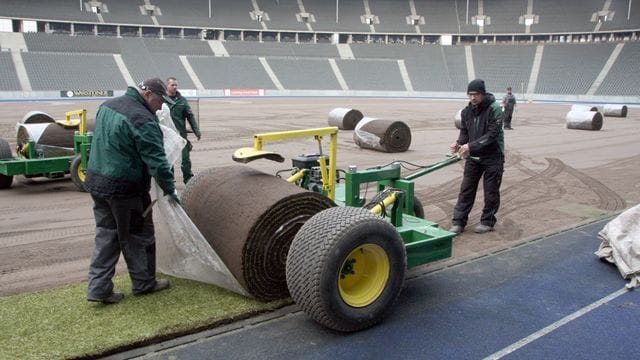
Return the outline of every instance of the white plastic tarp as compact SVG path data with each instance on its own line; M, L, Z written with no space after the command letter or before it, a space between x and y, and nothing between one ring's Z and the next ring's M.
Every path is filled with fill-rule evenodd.
M600 258L615 264L623 277L629 281L626 288L632 288L640 285L640 204L625 211L605 225L598 235L602 242L595 254Z
M180 278L184 278L203 282L215 285L245 296L249 296L194 224L181 206L163 196L162 190L154 183L157 202L157 211L153 212L156 231L157 267L160 272ZM165 103L163 109L157 112L164 138L165 151L169 162L175 166L179 166L182 151L187 141L178 135Z

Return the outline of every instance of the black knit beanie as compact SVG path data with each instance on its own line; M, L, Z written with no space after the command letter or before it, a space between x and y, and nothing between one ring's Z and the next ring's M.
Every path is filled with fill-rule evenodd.
M486 94L485 83L482 79L474 79L476 80L472 80L468 85L468 88L467 93L473 92L477 92L482 94Z

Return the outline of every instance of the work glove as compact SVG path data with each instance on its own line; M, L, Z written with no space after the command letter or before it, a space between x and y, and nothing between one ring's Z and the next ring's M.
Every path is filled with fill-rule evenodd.
M166 195L169 197L169 200L174 202L181 206L182 206L182 204L178 193L175 189L174 192L170 194Z
M202 133L199 132L195 133L195 134L198 141L201 139L201 134Z

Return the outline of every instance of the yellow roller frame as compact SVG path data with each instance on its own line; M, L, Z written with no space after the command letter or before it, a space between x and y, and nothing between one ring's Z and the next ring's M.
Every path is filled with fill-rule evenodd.
M328 169L324 157L320 156L319 160L323 185L323 189L331 200L335 200L336 176L337 150L337 141L338 127L324 127L322 128L317 128L298 130L277 132L263 133L254 135L254 146L252 151L246 151L251 148L241 149L235 152L239 155L238 151L242 150L246 153L252 152L257 154L268 153L262 149L265 142L286 140L309 137L313 137L317 140L321 149L323 137L330 136L329 160ZM243 161L239 159L235 161Z

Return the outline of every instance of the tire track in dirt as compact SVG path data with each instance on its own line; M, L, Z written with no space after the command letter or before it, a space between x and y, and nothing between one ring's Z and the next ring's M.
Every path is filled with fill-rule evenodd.
M578 170L567 166L565 169L566 172L573 176L587 186L598 196L599 200L598 208L604 210L613 212L625 209L626 207L626 201L619 195L601 182L594 178L589 176Z
M2 245L3 254L9 248L32 244L46 243L50 241L57 241L84 235L88 239L93 239L95 235L95 224L85 224L83 225L68 226L59 228L43 228L15 230L0 232L0 241Z

